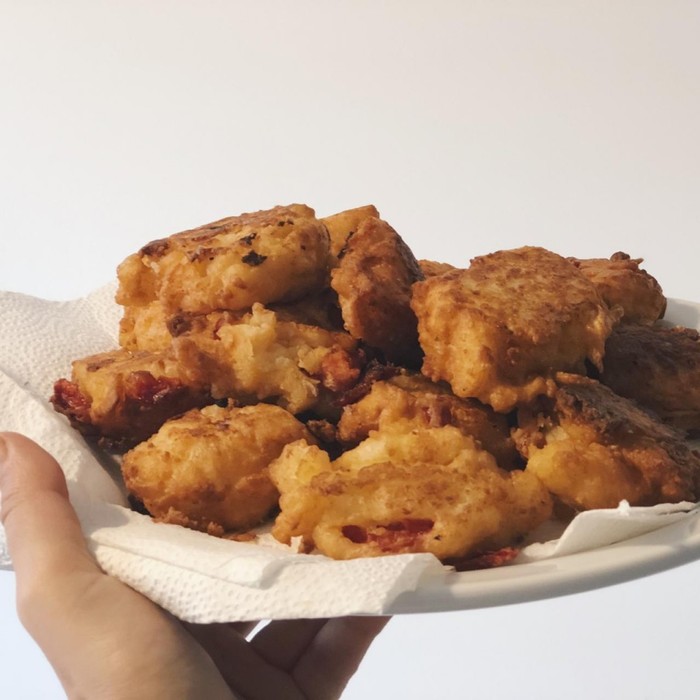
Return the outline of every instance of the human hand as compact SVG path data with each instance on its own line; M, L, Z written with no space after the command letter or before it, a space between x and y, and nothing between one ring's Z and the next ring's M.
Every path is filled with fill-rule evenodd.
M245 639L256 623L200 625L184 624L133 589L102 572L88 550L76 515L70 504L64 476L56 461L40 447L21 435L3 432L0 436L0 474L1 514L16 575L17 603L20 619L50 661L70 698L244 698L264 700L328 699L339 697L371 643L389 619L381 617L353 617L324 620L274 621L249 640Z

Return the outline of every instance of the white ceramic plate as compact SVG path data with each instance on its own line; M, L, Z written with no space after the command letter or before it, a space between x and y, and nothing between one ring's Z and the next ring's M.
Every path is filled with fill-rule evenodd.
M700 510L695 510L687 519L656 531L609 546L575 554L540 561L509 565L498 568L450 574L447 581L422 584L418 590L401 594L388 609L388 613L433 612L503 605L542 599L571 594L620 583L675 567L700 558ZM666 319L669 324L700 329L700 304L677 300L669 300Z

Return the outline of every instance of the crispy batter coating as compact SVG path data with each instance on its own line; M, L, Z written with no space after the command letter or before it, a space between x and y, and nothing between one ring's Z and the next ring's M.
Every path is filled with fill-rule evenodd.
M87 435L102 438L105 443L117 449L125 449L153 434L165 420L195 407L203 406L213 401L205 386L198 382L187 379L180 365L170 353L131 352L122 349L87 357L73 362L71 380L59 379L55 384L51 401L57 411L67 416L75 428Z
M633 505L652 505L663 502L694 501L700 496L700 456L692 452L679 433L659 421L630 401L615 394L607 387L591 379L576 375L560 374L557 379L558 387L553 399L541 400L537 406L519 410L520 427L515 433L516 442L528 460L527 469L537 475L552 493L574 510L616 507L623 498Z
M158 521L178 524L219 535L229 531L252 527L261 522L276 505L278 494L268 475L268 464L279 455L286 444L300 439L313 440L303 424L279 407L261 404L241 408L212 406L189 412L164 424L157 433L124 456L122 470L127 489L142 502L150 514Z
M329 263L329 237L325 226L315 218L313 210L303 205L290 205L224 219L150 243L124 261L118 268L119 286L116 301L125 306L143 306L156 299L160 300L168 314L181 312L206 313L220 309L238 310L248 308L255 302L266 303L296 299L323 288L327 284Z
M618 394L633 399L647 408L652 410L663 420L692 435L700 435L700 335L697 330L679 327L649 326L625 324L615 329L607 341L604 368L600 380Z
M158 298L159 281L155 270L143 260L149 254L158 252L158 247L155 242L146 246L136 253L130 255L117 267L117 275L119 284L115 298L116 302L124 306L145 306ZM159 242L161 251L167 250L166 238Z
M380 218L379 211L372 204L343 211L321 219L328 231L330 238L330 248L333 265L337 264L337 260L349 237L357 231L361 223L367 218L371 217L376 218Z
M356 342L347 333L327 331L319 327L279 320L275 313L256 303L251 312L240 316L225 313L199 317L172 341L177 358L192 380L210 386L215 398L231 397L245 403L254 403L262 400L273 401L295 414L318 407L323 403L323 391L343 392L359 379L362 358L356 349Z
M352 336L381 351L389 361L415 368L420 364L421 352L418 342L415 314L410 308L411 286L423 277L417 262L407 245L388 223L376 218L368 218L363 221L357 231L348 239L337 266L331 272L331 286L337 292L345 326Z
M121 347L131 351L140 351L156 352L166 350L171 346L172 337L168 329L168 318L160 301L155 300L143 306L129 306L125 307L123 316L120 322L119 333L119 342Z
M120 346L130 350L143 350L151 352L166 350L171 347L173 336L177 336L194 326L213 326L222 316L222 312L212 312L208 314L180 313L168 314L160 301L156 300L144 306L126 306L120 324ZM330 288L317 293L293 302L270 304L269 308L274 311L278 319L311 325L333 331L343 331L342 318L336 295ZM228 311L227 317L243 316L244 312Z
M425 278L437 276L449 272L458 268L448 263L434 261L430 260L422 259L418 261L421 270Z
M624 252L616 252L609 259L583 259L569 258L596 287L604 301L610 306L621 306L624 311L621 322L650 324L663 317L666 307L666 299L660 286L656 279L639 266L644 261L640 258L634 259Z
M481 447L492 454L501 468L512 469L520 464L519 456L510 435L510 430L506 417L496 413L489 407L473 399L465 399L455 396L447 385L434 383L421 375L402 374L389 379L375 382L369 393L357 402L344 407L342 416L338 424L338 438L347 444L356 444L368 437L371 430L384 430L399 422L404 426L414 428L440 427L450 425L457 427L463 434L473 436Z
M586 358L600 367L606 340L619 315L605 305L592 284L567 260L542 248L524 247L475 258L467 270L455 270L414 285L412 306L418 318L419 338L425 354L422 372L435 381L446 380L458 396L477 398L500 412L507 412L516 405L553 389L552 375L558 370L584 372Z
M291 321L307 325L316 326L326 330L343 331L343 321L336 293L332 289L328 288L320 292L307 296L297 301L278 304L269 304L268 308L274 311L280 321Z
M404 432L397 430L373 433L357 447L332 462L324 451L303 441L288 445L270 467L270 475L280 492L280 513L275 522L272 534L283 543L301 535L308 550L315 545L323 554L338 559L410 552L429 552L441 559L458 558L510 544L551 516L551 500L538 478L524 471L506 472L498 468L492 456L453 426L411 430L409 424Z

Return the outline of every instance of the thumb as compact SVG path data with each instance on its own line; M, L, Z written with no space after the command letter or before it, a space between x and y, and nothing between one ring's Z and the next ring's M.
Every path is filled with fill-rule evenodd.
M8 547L19 584L35 578L42 579L45 574L58 575L79 570L99 571L87 548L77 517L68 499L68 491L63 473L55 459L38 445L24 436L14 433L0 433L0 488L1 504L0 517L5 529Z
M90 582L102 577L101 571L88 551L78 519L68 499L68 491L63 473L53 457L31 440L15 433L0 433L0 496L2 503L0 513L17 582L17 611L20 619L27 630L47 651L47 645L42 643L47 634L46 619L64 620L79 603L80 593ZM81 588L76 588L75 580L81 581Z

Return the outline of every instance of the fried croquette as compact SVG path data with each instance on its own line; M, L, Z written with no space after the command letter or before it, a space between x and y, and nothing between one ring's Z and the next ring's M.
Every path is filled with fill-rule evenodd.
M540 399L535 406L519 409L519 428L514 433L517 444L528 460L527 470L538 476L553 495L575 511L616 507L621 500L627 500L632 505L649 506L663 502L694 501L700 496L700 455L692 452L679 433L656 419L629 400L616 395L607 387L591 379L576 375L560 374L557 378L558 387L552 399Z
M363 221L369 217L380 218L378 210L372 204L343 211L321 219L328 231L330 238L330 250L332 258L332 264L336 264L339 256L346 243L348 238L356 232Z
M151 516L158 521L178 524L217 535L230 531L253 527L261 522L277 504L278 492L268 476L268 464L279 455L286 444L301 439L314 441L303 424L280 407L261 404L241 408L212 406L188 412L165 423L156 434L124 455L122 470L127 490L142 502Z
M71 380L59 379L55 384L51 401L56 411L67 416L73 426L84 434L102 439L104 443L116 449L126 449L153 434L165 420L195 407L201 407L213 401L206 387L200 383L188 380L175 358L169 353L132 352L122 349L87 357L73 362Z
M691 435L700 435L700 335L697 330L680 327L649 326L625 324L615 329L607 341L604 368L599 380L618 394L634 400L655 413L664 421Z
M244 403L255 403L262 400L273 401L295 414L318 407L322 403L324 391L341 392L349 388L360 376L362 357L356 348L356 341L344 332L331 332L315 326L279 320L275 313L256 303L251 312L240 316L232 314L212 314L204 319L198 319L173 339L173 347L178 360L192 381L208 385L215 398L234 398Z
M410 367L418 367L422 354L418 342L416 317L410 307L411 287L417 281L423 279L423 275L410 249L389 224L377 218L368 218L363 221L356 232L350 236L341 254L338 264L331 272L331 286L337 292L345 327L352 336L381 351L387 360Z
M434 381L446 380L458 396L477 398L500 412L508 412L517 404L554 389L553 374L558 371L584 372L587 359L600 368L606 340L619 315L603 302L592 283L567 260L556 254L537 246L501 251L474 259L467 270L455 270L414 285L412 306L418 318L419 339L425 353L422 372Z
M663 317L666 307L666 299L657 280L640 267L642 258L634 259L624 252L616 252L608 259L583 259L569 258L594 285L605 302L611 307L620 306L623 310L622 322L650 324Z
M370 431L386 429L399 422L406 428L423 428L453 425L466 435L471 435L484 449L492 454L501 468L511 469L520 465L520 459L511 437L506 415L496 413L490 408L473 399L465 399L455 396L447 385L434 383L421 375L400 374L392 378L374 383L369 393L357 402L344 407L338 426L338 439L346 444L356 444L368 437Z
M124 261L118 268L119 287L116 299L123 306L143 306L157 299L162 303L167 314L184 313L206 313L220 309L235 310L247 309L255 302L265 303L294 300L327 286L330 250L329 236L325 226L315 218L314 211L303 205L290 205L224 219L150 243Z
M289 543L292 537L301 536L306 550L316 546L321 553L336 559L414 552L429 552L441 559L460 558L514 543L524 534L551 517L551 499L537 478L525 471L507 472L498 468L493 457L455 427L415 429L406 426L406 431L375 432L358 446L332 462L324 451L303 441L290 444L270 466L270 475L280 492L280 511L273 528L273 535L282 542Z

